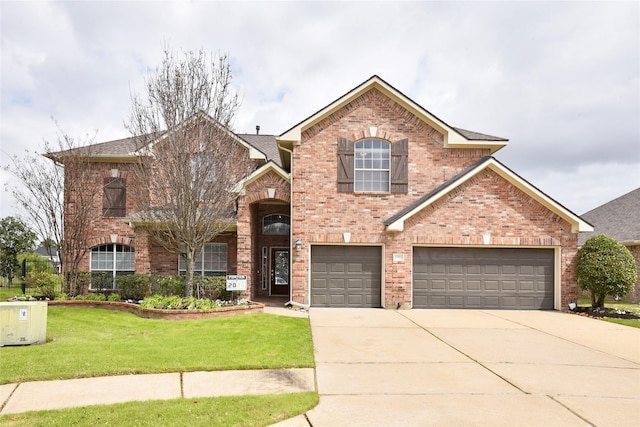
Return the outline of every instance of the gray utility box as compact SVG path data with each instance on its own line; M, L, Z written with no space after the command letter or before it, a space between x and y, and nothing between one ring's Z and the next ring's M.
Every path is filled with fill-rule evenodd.
M46 342L47 316L47 308L48 306L46 301L30 301L26 302L0 302L0 346L15 345L41 344Z

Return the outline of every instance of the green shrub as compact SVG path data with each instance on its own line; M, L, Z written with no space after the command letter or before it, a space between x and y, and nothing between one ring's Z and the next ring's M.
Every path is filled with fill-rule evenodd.
M226 290L226 277L222 276L206 276L202 277L194 277L194 289L197 297L202 299L204 298L212 300L220 300L227 301L232 299L232 292Z
M178 276L151 276L150 281L150 293L154 295L173 296L171 295L180 296L185 296L186 284L184 279Z
M105 294L101 293L90 293L86 295L84 295L84 300L91 301L106 301L107 298L106 298Z
M165 307L164 297L160 295L153 295L142 300L140 304L140 308L155 309L164 309Z
M108 301L117 302L117 301L121 301L122 298L121 298L120 294L116 293L111 293L107 298Z
M98 290L113 289L113 276L111 272L103 271L94 271L90 273L91 283L91 290Z
M150 276L146 275L122 275L116 277L116 286L122 299L129 300L139 301L151 294L150 289Z
M91 274L88 272L69 272L65 274L63 284L63 292L67 293L70 296L74 296L86 294L88 291L91 280Z
M592 307L603 307L606 295L621 298L628 294L632 289L637 280L637 268L635 260L629 250L618 241L605 235L600 235L589 238L577 253L577 271L578 283L581 288L587 290L591 293Z
M54 298L57 300L65 301L70 299L70 297L65 293L60 293Z
M51 300L56 298L56 294L61 290L61 278L54 274L43 271L35 271L27 274L25 280L28 288L36 288L38 295Z

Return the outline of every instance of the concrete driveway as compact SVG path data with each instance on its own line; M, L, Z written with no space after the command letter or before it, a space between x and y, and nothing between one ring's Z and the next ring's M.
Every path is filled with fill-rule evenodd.
M320 394L320 404L305 415L313 427L346 425L355 426L452 426L462 425L507 426L635 426L640 425L640 330L564 313L539 311L418 310L344 309L316 309L310 311L316 362L317 387Z

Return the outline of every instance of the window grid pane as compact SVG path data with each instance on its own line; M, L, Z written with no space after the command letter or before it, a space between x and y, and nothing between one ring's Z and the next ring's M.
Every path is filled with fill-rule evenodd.
M358 192L390 192L390 146L388 142L377 139L366 139L355 143L355 159L354 190Z
M227 245L223 243L212 243L204 245L204 250L196 256L196 260L194 274L196 276L222 276L226 275L227 267ZM183 258L179 255L179 274L186 274L186 263Z
M107 245L102 245L91 249L91 255L90 268L92 272L97 271L103 271L110 272L113 278L112 287L115 287L115 277L119 275L135 273L135 251L133 247L119 244L111 244Z

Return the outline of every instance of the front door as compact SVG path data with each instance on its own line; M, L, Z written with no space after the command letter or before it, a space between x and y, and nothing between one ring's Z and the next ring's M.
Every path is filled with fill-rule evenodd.
M289 295L290 277L290 254L289 249L275 248L271 248L271 295Z

